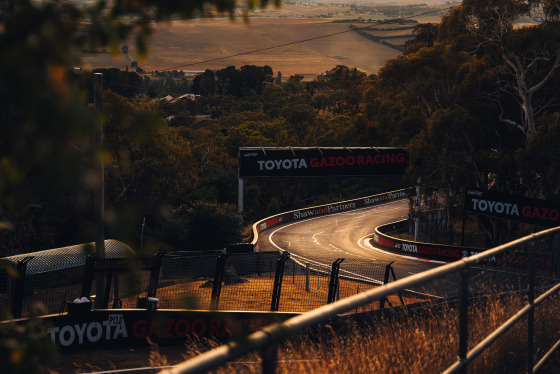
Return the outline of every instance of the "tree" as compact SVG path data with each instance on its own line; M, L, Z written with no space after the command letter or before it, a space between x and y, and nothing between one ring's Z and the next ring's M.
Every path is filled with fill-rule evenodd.
M192 90L194 94L206 96L213 96L216 92L216 87L215 74L212 70L206 69L204 73L198 75L193 79Z
M519 130L529 139L536 133L536 117L558 103L556 97L547 90L547 86L560 69L560 23L554 17L557 1L465 0L461 6L452 13L451 18L462 18L466 30L473 38L472 48L489 56L496 55L496 67L504 78L499 81L499 89L496 93L495 99L502 108L500 116L501 121ZM517 28L513 24L521 15L530 15L534 6L544 9L547 20L531 27Z
M176 209L174 213L179 217L179 221L189 228L187 235L187 245L189 250L214 250L226 248L230 244L240 241L241 219L238 213L236 207L228 204L221 204L202 202L197 202L191 205L184 205Z
M404 45L405 53L412 53L417 52L420 48L425 47L432 47L434 43L437 39L438 31L438 26L427 22L426 24L419 24L414 27L412 32L417 36L414 38L406 41Z
M131 98L139 94L144 90L142 78L135 72L121 71L120 69L112 68L101 68L99 69L94 69L92 73L102 73L104 81L105 88L109 89L114 92L124 97Z
M88 172L92 166L91 134L100 120L86 105L90 101L87 74L77 74L75 67L81 66L78 51L108 49L114 54L121 52L119 47L133 38L138 52L145 53L153 21L170 19L175 16L185 18L207 14L214 11L223 12L233 16L236 5L235 0L216 0L156 2L152 0L97 2L87 4L68 2L42 2L26 0L1 0L0 7L0 98L4 109L0 113L1 134L0 139L0 215L0 230L12 232L19 223L27 224L31 211L44 210L62 199L73 200L75 207L89 205L92 185ZM248 1L246 9L267 5L269 0ZM127 16L134 22L121 22ZM84 237L83 242L92 240Z

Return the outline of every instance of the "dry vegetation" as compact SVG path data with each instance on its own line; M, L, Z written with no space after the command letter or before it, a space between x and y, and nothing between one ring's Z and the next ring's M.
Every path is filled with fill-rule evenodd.
M262 277L243 277L243 282L231 284L224 284L221 289L219 304L219 310L235 310L266 311L270 310L274 278L269 276ZM295 275L285 275L282 284L279 311L292 312L306 312L326 304L329 278L325 277L310 276L310 290L305 292L305 276ZM211 281L206 280L192 281L158 288L159 305L161 309L173 309L184 308L205 310L209 308L212 291ZM375 287L376 286L340 278L339 293L340 298L344 298ZM353 312L361 312L379 309L379 300L354 310ZM401 301L398 295L392 295L388 298L390 304L396 306L401 305ZM407 297L402 298L405 304L417 303L424 300ZM122 301L124 306L134 305L137 297L132 297Z
M310 337L295 337L284 343L279 350L278 373L360 373L373 372L396 373L433 373L442 371L456 360L458 347L456 310L451 307L441 307L421 314L390 318L360 325L354 324L343 331L324 330L320 333ZM123 363L128 356L134 355L136 366L161 366L170 365L195 356L219 345L215 342L191 338L184 347L164 348L153 346L150 351L129 352L121 351L117 359L116 352L103 353L103 362L93 360L52 368L52 373L89 372L92 368L133 367ZM504 336L499 339L470 365L469 373L525 373L526 322L522 321ZM480 300L472 304L469 311L469 349L481 341L486 335L508 319L524 304L524 297L516 294L511 294L503 298L491 300ZM559 299L552 299L536 311L536 346L550 347L556 331L560 328L559 324L550 320L549 316L560 313ZM253 353L219 369L216 373L260 373L260 358ZM551 360L540 373L558 373L558 360ZM536 357L540 358L544 352L537 352ZM75 354L66 358L76 359Z
M327 332L315 338L297 338L285 343L279 353L278 373L359 373L372 372L395 373L430 373L441 372L456 360L458 347L456 310L445 306L443 309L416 316L386 319L365 327L354 325L345 333ZM489 350L476 359L470 367L469 372L476 373L519 373L525 371L526 323L522 322L493 344ZM514 312L524 305L523 297L513 294L499 300L477 302L472 305L469 312L470 329L469 346L471 348L502 323L512 316ZM551 313L557 313L560 306L555 299L543 309L537 310L536 317L537 324L536 335L544 346L551 346L551 336L546 331L557 331L559 325L552 325L546 317ZM254 355L242 359L219 370L218 373L248 373L259 372L258 357ZM185 358L193 357L208 347L208 343L188 344ZM553 372L555 364L551 363L544 372Z

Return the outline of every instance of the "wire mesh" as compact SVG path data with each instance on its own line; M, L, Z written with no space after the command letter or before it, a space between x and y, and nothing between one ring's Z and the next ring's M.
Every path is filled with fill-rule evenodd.
M104 282L105 287L103 291L107 294L106 302L108 308L136 308L141 307L145 308L150 284L150 279L154 258L144 258L140 259L132 258L124 258L120 259L108 259L100 261L96 259L95 264L94 274L100 273ZM90 295L85 295L91 298L97 291L96 278L95 274L91 283L91 290ZM99 298L99 295L94 296Z
M161 276L158 285L157 297L159 298L159 307L169 309L180 308L203 309L209 309L216 266L220 254L214 254L206 256L192 255L187 252L169 253L164 256L162 264Z
M21 314L22 318L36 315L53 314L66 312L66 302L80 297L84 269L83 265L69 268L33 274L27 274L24 281L23 294L23 300ZM33 265L33 263L42 260L39 258L33 258L28 265Z
M7 318L10 312L10 303L11 289L13 280L10 274L15 271L13 263L6 261L2 259L0 262L0 320Z
M263 253L233 254L226 258L222 280L223 282L217 308L221 310L241 310L266 311L271 309L272 296L275 278L277 264L280 256L277 252L268 253Z
M279 311L305 312L327 303L328 289L331 269L330 266L317 261L306 261L304 262L291 258L286 262L279 306Z

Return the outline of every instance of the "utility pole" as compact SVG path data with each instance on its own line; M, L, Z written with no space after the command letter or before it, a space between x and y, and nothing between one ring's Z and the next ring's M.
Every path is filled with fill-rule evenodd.
M93 86L95 113L94 146L94 154L95 166L97 173L97 179L94 193L95 215L96 241L95 239L96 255L96 259L105 259L104 210L104 177L103 154L103 96L103 73L95 73L93 77ZM105 295L104 274L99 271L96 275L96 285L95 289L96 295L95 304L95 308L102 308L105 304Z

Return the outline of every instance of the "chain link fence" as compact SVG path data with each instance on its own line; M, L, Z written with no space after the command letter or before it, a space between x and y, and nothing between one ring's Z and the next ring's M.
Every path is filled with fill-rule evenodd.
M309 259L291 255L287 252L242 253L226 254L221 251L211 252L188 252L158 253L151 257L138 259L131 255L131 250L120 251L109 248L111 255L104 259L95 259L90 247L77 248L54 250L52 258L46 251L2 259L4 266L0 278L0 306L3 318L62 313L67 311L69 302L84 296L91 300L101 295L95 295L96 281L103 280L103 308L147 308L153 300L163 309L236 310L305 312L345 297L359 293L391 281L391 265L374 260L360 259L317 258ZM369 310L391 305L415 301L415 297L403 299L399 294L380 303L364 306L359 310Z

